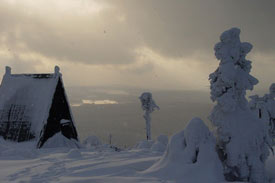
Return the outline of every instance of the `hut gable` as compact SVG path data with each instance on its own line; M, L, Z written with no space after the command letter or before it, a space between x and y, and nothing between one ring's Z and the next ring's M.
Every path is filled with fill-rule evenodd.
M57 65L55 68L55 73L43 74L11 74L11 69L6 66L6 72L3 78L0 88L0 134L4 139L8 139L19 142L33 139L37 139L37 147L41 148L48 138L61 131L66 138L73 138L77 140L77 134L72 115L65 91L63 84L62 76ZM67 122L66 123L61 123L62 120Z

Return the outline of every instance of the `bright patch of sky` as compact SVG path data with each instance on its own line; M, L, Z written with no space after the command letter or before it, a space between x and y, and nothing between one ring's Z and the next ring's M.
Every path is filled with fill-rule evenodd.
M66 86L106 86L115 85L144 88L194 90L209 90L208 75L217 68L218 62L214 55L213 48L218 39L221 32L231 27L240 27L242 40L251 42L254 47L248 56L252 62L252 75L258 78L260 82L254 89L258 90L264 90L268 88L275 76L272 69L275 62L274 50L275 40L274 36L275 26L272 22L275 15L273 8L275 4L274 1L268 0L264 3L253 1L222 1L218 0L204 1L176 0L172 2L168 1L145 1L139 0L127 1L113 0L109 1L103 0L62 0L58 1L52 0L47 1L39 0L35 1L29 0L24 1L18 0L2 0L0 4L0 58L2 67L0 75L4 75L4 65L12 66L12 73L31 73L52 72L55 65L60 66Z

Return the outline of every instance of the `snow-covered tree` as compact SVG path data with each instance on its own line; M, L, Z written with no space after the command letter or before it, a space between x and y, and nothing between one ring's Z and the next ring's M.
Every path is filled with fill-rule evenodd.
M155 103L150 92L144 92L139 98L141 102L141 106L142 108L145 112L144 116L143 116L146 122L146 134L147 140L151 140L151 119L150 114L156 109L160 109Z
M272 141L273 140L272 144L274 145L275 143L275 100L274 101L275 93L275 83L272 83L269 89L269 93L264 95L263 97L259 97L258 95L254 95L249 97L251 99L249 102L250 109L265 123L268 129L271 140Z
M252 48L252 44L245 42L241 42L239 37L240 33L240 29L236 28L232 28L222 33L220 37L220 42L216 44L214 48L216 57L220 62L219 67L209 76L211 92L211 98L216 104L213 109L209 118L216 128L217 136L217 147L221 160L223 161L225 178L231 181L248 181L256 183L264 183L266 180L264 170L265 161L269 152L266 140L268 137L265 126L251 111L248 106L248 103L245 97L246 93L246 90L252 90L254 85L258 83L257 79L250 75L251 65L251 61L247 60L246 56Z
M269 93L267 98L267 109L269 116L269 127L270 127L269 129L270 135L273 139L273 144L275 144L275 98L274 100L275 96L275 83L271 84L271 85L269 89Z

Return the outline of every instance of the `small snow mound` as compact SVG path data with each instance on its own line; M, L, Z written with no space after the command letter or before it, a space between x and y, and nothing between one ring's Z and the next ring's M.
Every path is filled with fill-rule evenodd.
M167 145L169 140L167 136L165 135L160 135L157 137L157 141L163 144L163 145Z
M138 149L150 149L152 146L154 142L155 141L149 140L143 140L139 142L136 147Z
M68 152L67 157L73 159L77 159L82 158L82 156L81 152L77 149L72 149Z
M61 147L74 148L79 148L80 146L78 142L76 140L72 139L68 139L67 137L63 136L61 132L57 133L46 141L44 145L43 144L42 148L57 148Z
M161 135L157 137L157 141L152 145L151 149L152 151L163 152L165 151L168 143L168 139L169 140L167 136L165 135Z
M166 150L166 146L163 144L157 141L158 142L156 142L152 145L151 150L157 152L164 152Z
M102 145L101 141L100 140L97 136L92 135L92 136L87 137L83 142L84 145L89 148L92 147L96 147Z

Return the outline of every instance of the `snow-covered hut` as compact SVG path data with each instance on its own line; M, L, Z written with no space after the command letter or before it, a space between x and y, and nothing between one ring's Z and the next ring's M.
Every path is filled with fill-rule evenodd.
M59 71L59 67L56 65L54 73L38 74L11 74L11 68L6 66L6 71L3 77L0 89L0 134L3 138L18 142L27 141L34 139L37 141L37 147L40 148L52 136L61 131L64 136L70 139L72 138L78 141L78 137L73 118L62 80L62 75Z

